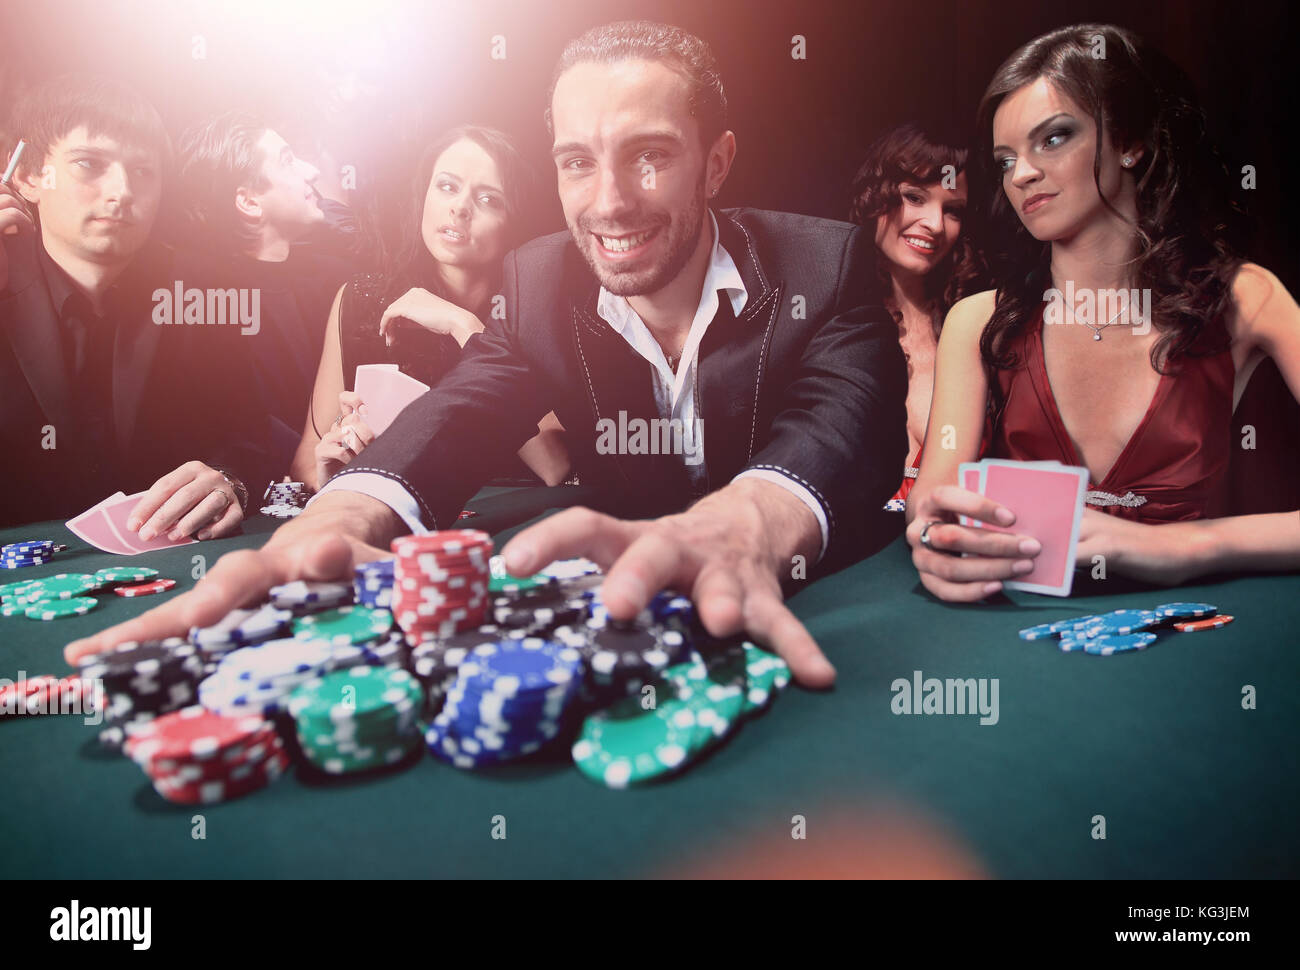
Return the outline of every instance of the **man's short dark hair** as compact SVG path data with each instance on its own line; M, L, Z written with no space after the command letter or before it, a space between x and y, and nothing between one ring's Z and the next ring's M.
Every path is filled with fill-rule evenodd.
M39 83L18 100L10 120L13 144L5 147L11 152L19 137L28 143L17 171L24 176L39 175L53 146L79 127L86 127L89 137L106 136L126 145L158 152L164 174L172 167L172 145L161 117L155 108L131 87L112 78L66 73Z
M179 150L178 194L181 207L191 222L191 230L209 236L204 242L240 249L254 238L256 232L240 218L235 207L235 191L242 185L258 190L266 186L262 171L264 157L258 143L269 128L261 119L239 111L230 111L189 129L181 136Z
M680 73L688 81L690 114L697 120L702 142L707 148L727 129L727 100L716 59L711 49L703 40L678 27L647 21L623 21L592 28L565 46L553 74L547 96L546 119L548 133L554 135L551 105L559 78L568 69L580 63L613 63L624 60L643 60L661 62Z

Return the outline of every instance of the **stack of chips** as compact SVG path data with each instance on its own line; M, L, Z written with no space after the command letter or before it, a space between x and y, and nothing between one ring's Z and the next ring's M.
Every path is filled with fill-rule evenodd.
M268 603L258 608L233 610L214 626L202 628L191 628L189 636L190 642L199 648L206 661L214 661L232 651L286 636L289 632L293 615L288 609L280 609Z
M308 761L329 774L355 773L396 764L421 747L421 734L418 722L422 698L420 683L406 670L357 666L306 682L289 697L288 710L294 718L299 745Z
M233 651L221 657L212 673L199 685L198 696L202 706L214 712L236 717L251 714L272 715L283 710L288 696L300 685L340 667L352 666L364 659L362 648L352 645L337 646L325 640L280 639Z
M79 674L60 678L54 675L41 675L10 682L0 682L0 717L15 714L35 715L72 713L86 715L102 708L103 699L97 682L82 679Z
M447 530L419 536L408 536L394 540L391 547L395 555L392 609L395 619L413 647L429 637L443 637L484 624L488 601L489 561L492 545L488 534L475 530Z
M48 563L53 558L57 545L51 540L25 540L6 544L0 548L0 566L9 570Z
M353 588L356 602L370 607L391 610L393 593L395 564L391 557L358 565L354 571Z
M469 768L498 763L534 753L559 734L566 710L577 697L584 667L579 651L548 639L502 639L476 646L459 665L455 682L448 691L441 712L434 717L424 736L432 754L459 767Z
M623 788L674 773L698 759L736 729L742 719L762 711L770 701L774 690L789 684L789 670L783 660L749 643L709 643L700 651L691 651L688 661L666 668L654 683L655 704L646 706L644 696L629 697L586 717L572 751L575 764L584 775L611 788Z
M271 482L264 493L260 512L274 518L291 518L299 515L312 495L312 491L304 482Z
M203 662L196 648L181 638L171 638L159 641L126 642L109 651L90 658L78 671L82 680L97 681L101 684L104 700L104 726L100 733L100 741L108 748L119 750L128 733L158 716L193 704L203 672Z
M322 611L351 603L353 596L353 589L349 584L337 582L310 582L298 580L271 588L269 596L272 605L281 609L288 609L296 616Z
M260 789L283 774L289 766L289 756L272 723L259 715L225 717L194 705L160 717L134 730L125 745L125 752L144 769L160 796L179 804L206 804L231 799Z

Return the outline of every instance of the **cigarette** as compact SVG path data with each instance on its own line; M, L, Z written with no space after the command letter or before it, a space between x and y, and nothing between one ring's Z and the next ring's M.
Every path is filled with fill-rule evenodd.
M8 185L18 165L24 150L26 146L26 142L20 139L11 156L7 166L3 175L0 179L0 185Z

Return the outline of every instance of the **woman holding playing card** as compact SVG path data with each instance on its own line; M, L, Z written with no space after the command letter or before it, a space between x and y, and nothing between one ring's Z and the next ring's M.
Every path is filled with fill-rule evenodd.
M1220 570L1300 567L1300 518L1295 511L1234 516L1226 486L1231 451L1239 446L1231 416L1257 364L1271 357L1294 394L1300 396L1300 308L1272 272L1236 257L1225 238L1229 176L1213 154L1186 80L1176 67L1126 29L1084 24L1050 32L1017 50L996 72L980 104L978 165L991 167L988 255L998 288L963 299L949 313L938 345L935 386L920 474L909 499L907 536L924 586L943 600L978 601L1034 569L1041 542L1015 531L1015 511L958 485L960 464L976 460L986 434L989 457L1086 467L1089 477L1074 563L1089 567L1103 557L1108 573L1171 585ZM1005 533L959 524L959 515L1011 529Z
M918 474L919 457L931 401L935 352L944 316L958 299L976 289L980 269L977 255L963 231L968 193L966 169L969 151L913 122L893 128L872 143L853 182L850 221L869 229L880 257L877 264L885 287L886 305L898 324L900 344L908 366L907 420L909 451L902 484L886 508L900 510Z
M358 364L397 363L402 371L431 387L455 365L467 340L485 329L482 321L491 311L504 255L516 241L518 213L527 179L526 164L502 132L477 126L463 126L444 133L426 150L418 167L405 241L388 273L356 276L340 289L328 319L325 342L302 439L292 465L293 478L318 488L374 440L363 403L351 388ZM539 425L539 433L521 448L518 456L547 485L560 484L568 474L569 462L558 420L549 413Z

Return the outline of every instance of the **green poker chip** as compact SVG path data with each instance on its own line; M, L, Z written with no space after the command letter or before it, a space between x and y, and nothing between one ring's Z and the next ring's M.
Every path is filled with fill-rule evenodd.
M293 623L293 632L296 639L322 639L336 645L358 645L373 641L390 633L393 621L392 613L386 610L357 605L349 605L297 618Z
M27 607L25 614L26 618L46 621L73 616L86 614L98 606L98 601L91 597L71 597L58 599L40 601Z
M94 574L95 578L101 586L106 585L141 582L155 578L159 575L158 570L150 567L136 566L121 566L100 569Z
M9 600L12 595L21 591L32 584L33 580L24 580L20 581L11 582L0 585L0 600Z
M17 598L30 604L45 600L66 599L99 589L100 583L95 576L83 573L66 573L32 581L29 588L16 593Z
M488 588L490 593L512 593L523 592L552 584L551 578L541 574L537 574L529 577L515 577L504 573L504 575L491 575Z
M640 697L632 696L618 702L609 708L591 715L584 721L580 735L572 749L573 760L580 771L589 778L611 788L619 789L661 777L675 771L688 761L697 731L695 711L675 697L665 698L655 709L643 710Z
M746 678L747 684L743 714L748 715L756 712L766 707L777 689L783 688L789 683L789 669L785 661L776 655L763 650L747 641L743 645L746 656Z
M4 602L0 609L0 614L6 617L19 616L25 615L26 610L30 608L30 604L19 602Z

